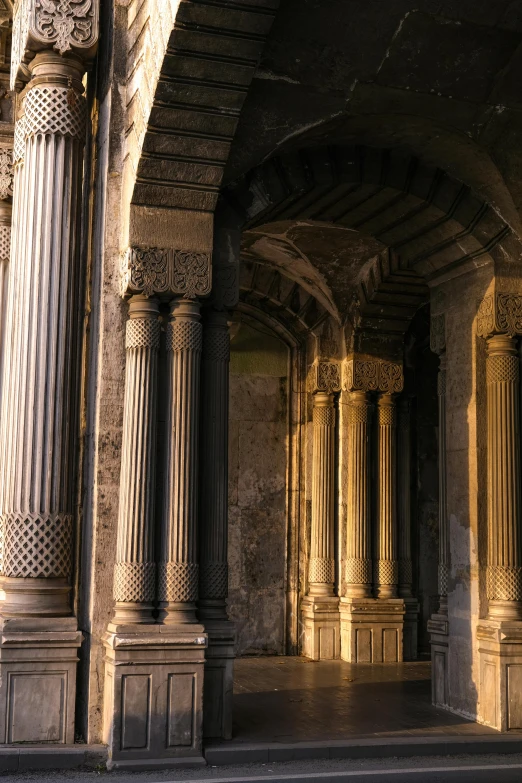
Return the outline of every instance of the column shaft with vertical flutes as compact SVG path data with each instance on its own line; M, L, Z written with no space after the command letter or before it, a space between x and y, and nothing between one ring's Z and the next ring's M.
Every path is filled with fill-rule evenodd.
M317 392L313 398L312 514L311 544L309 574L309 595L333 595L335 578L334 547L334 481L335 445L334 439L335 423L334 399L332 394Z
M520 381L519 357L516 340L508 335L492 335L487 342L488 354L486 364L487 395L488 463L488 541L487 590L489 602L489 617L497 619L522 619L522 563L521 538L520 433Z
M375 551L375 590L377 598L396 598L398 582L397 533L396 463L396 405L392 394L382 394L378 396L377 414L378 418L377 445L377 517Z
M155 487L157 367L160 332L158 301L140 295L132 297L129 303L129 319L126 326L126 370L117 547L114 581L114 595L116 606L114 622L151 622L156 585L156 571L153 540Z
M347 446L348 452L347 547L345 563L346 596L357 598L371 597L372 587L371 520L371 511L369 489L370 449L369 429L371 420L371 408L368 392L355 391L348 394L348 441Z
M449 536L447 514L446 452L446 353L441 353L437 383L438 403L439 431L438 451L439 469L439 559L438 571L439 612L447 615L447 600L449 573Z
M201 403L200 452L200 588L199 613L200 619L227 619L226 601L228 594L228 447L229 373L230 343L227 315L224 311L209 310L205 315L203 327L203 338L201 382L203 391Z
M410 598L412 594L412 584L413 580L412 567L411 542L411 450L410 423L410 405L409 400L403 399L399 401L398 412L397 443L398 477L397 510L398 523L399 597Z
M200 372L202 341L202 327L200 321L200 307L197 302L178 298L171 305L171 320L167 328L168 384L168 408L166 428L166 460L164 501L162 519L162 547L159 571L159 599L161 603L160 617L164 623L172 624L196 622L195 605L198 595L199 572L197 554L198 437Z

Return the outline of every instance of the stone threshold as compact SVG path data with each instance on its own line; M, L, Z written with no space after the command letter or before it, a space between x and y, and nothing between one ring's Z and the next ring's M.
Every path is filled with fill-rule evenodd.
M426 756L447 756L481 754L522 754L522 734L512 735L483 735L450 736L370 737L364 737L347 740L287 743L223 743L207 745L204 752L207 764L214 766L294 761L305 760L352 759L411 758Z
M100 768L105 769L107 758L107 748L103 745L96 745L79 744L75 745L6 745L0 746L0 773L11 772L22 772L32 770L57 769Z

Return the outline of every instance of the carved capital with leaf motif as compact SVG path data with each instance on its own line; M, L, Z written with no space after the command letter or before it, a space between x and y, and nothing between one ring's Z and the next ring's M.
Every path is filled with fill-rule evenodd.
M332 394L341 390L341 369L339 364L335 362L317 361L311 366L308 378L308 388L311 393L324 392L328 394Z
M512 337L522 334L522 294L501 292L486 296L480 303L477 318L477 331L478 335L486 338L495 334L505 334Z
M343 389L347 391L362 391L366 392L377 391L389 394L398 393L403 390L404 382L403 369L401 364L379 360L352 358L345 361L343 369Z
M61 55L73 52L84 60L90 59L94 56L99 35L99 0L17 0L14 7L11 67L11 89L14 89L16 81L25 71L25 64L28 54L53 48Z
M188 299L208 296L211 289L211 253L156 248L130 247L122 256L121 265L120 290L122 296L142 294L148 297L164 295L166 299L178 295Z

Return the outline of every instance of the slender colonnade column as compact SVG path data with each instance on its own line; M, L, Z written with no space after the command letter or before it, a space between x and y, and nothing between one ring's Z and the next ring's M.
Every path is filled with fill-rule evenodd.
M400 598L411 598L413 577L412 570L411 543L411 450L410 423L410 404L408 399L400 399L398 407L397 448L398 464L398 492L397 496L398 536L399 580L399 587L398 592Z
M438 574L439 608L439 614L448 614L448 603L447 598L449 574L449 535L447 515L446 440L446 358L445 353L441 353L437 383L439 430L438 452L439 466L439 556Z
M371 509L369 488L370 454L370 439L369 434L372 407L367 392L356 391L348 393L348 409L347 422L348 442L347 533L347 544L345 565L346 597L361 598L371 597L372 590Z
M230 339L226 311L209 310L205 314L203 329L201 380L203 391L201 402L200 493L200 581L199 616L202 621L208 619L227 620L228 572L228 456Z
M487 392L488 468L488 542L487 591L489 602L489 617L501 619L522 619L522 558L521 535L520 440L520 377L518 348L515 338L506 334L496 334L488 337L486 368Z
M396 405L392 394L379 394L377 405L378 430L377 439L377 513L375 575L375 590L377 598L396 598L398 585L397 530L396 463Z
M153 538L154 518L156 439L157 364L160 337L159 306L157 299L136 295L129 300L129 317L126 327L126 370L117 547L114 581L114 597L116 602L114 623L153 623L153 608L156 592L156 569Z
M161 560L159 566L159 584L160 618L165 624L195 623L199 575L197 552L198 443L200 368L202 344L202 331L199 302L187 299L175 299L171 305L171 319L167 327L168 393L169 404L166 427L166 455L165 488L162 528Z
M334 398L332 394L317 391L313 396L313 447L312 492L311 545L309 568L309 595L333 595L335 578L334 543L334 472L335 450L334 436L335 420Z

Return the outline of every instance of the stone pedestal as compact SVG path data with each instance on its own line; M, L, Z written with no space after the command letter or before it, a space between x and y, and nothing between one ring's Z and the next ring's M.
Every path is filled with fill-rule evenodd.
M314 660L331 660L340 658L340 648L339 625L340 621L339 606L339 599L334 596L315 596L309 595L304 598L301 604L303 626L304 630L303 645L303 655Z
M427 626L430 635L431 651L432 673L432 701L434 705L441 707L447 707L449 703L448 674L448 655L449 625L447 613L443 614L439 612L431 616Z
M224 620L213 620L207 619L205 623L205 630L208 636L208 647L206 653L203 710L203 737L208 738L232 739L233 676L235 653L236 635L234 623Z
M206 764L201 752L202 738L202 708L205 653L207 638L202 625L188 624L181 627L161 625L109 625L104 641L106 652L106 669L104 707L105 741L109 748L109 769L149 769L182 765Z
M343 660L353 663L396 663L403 661L403 634L405 607L403 599L367 599L342 597L340 604L341 636L341 656Z
M477 631L480 659L480 677L478 717L480 721L500 731L522 730L522 621L480 620Z
M420 608L418 600L415 597L403 598L405 610L403 634L403 660L408 661L417 660L418 654L418 621Z
M28 743L69 744L74 742L74 710L76 687L77 652L82 640L82 634L78 631L75 618L53 618L51 629L49 620L40 618L12 618L2 619L0 627L2 642L0 648L0 703L4 706L0 713L0 743Z

